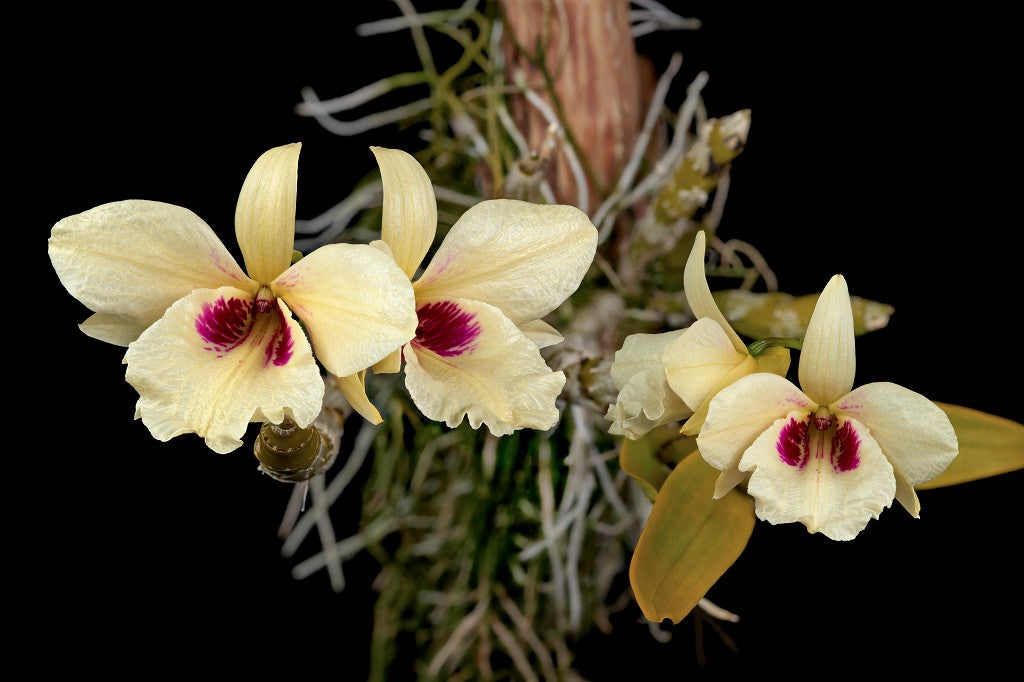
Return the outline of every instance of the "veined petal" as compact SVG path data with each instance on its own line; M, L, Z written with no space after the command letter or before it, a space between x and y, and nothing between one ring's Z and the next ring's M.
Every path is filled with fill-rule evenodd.
M839 418L838 424L825 431L818 431L809 415L803 412L795 412L776 421L746 450L739 464L740 470L752 472L746 490L755 500L755 512L759 518L774 524L800 522L812 533L819 532L834 540L848 540L854 538L872 518L877 519L882 510L890 506L896 492L896 483L892 467L867 429L855 420Z
M320 413L325 387L303 332L281 300L271 312L254 314L252 296L240 289L225 286L216 290L200 289L175 303L128 348L126 379L140 394L136 412L157 439L164 441L181 434L195 432L216 452L225 453L238 447L250 421L280 422L288 415L304 428Z
M383 359L372 366L372 369L375 374L381 374L396 373L401 370L402 356L401 348L397 348Z
M250 170L243 184L236 207L235 220L236 237L250 276L261 284L268 284L289 267L294 244L298 159L302 144L295 143L270 149L259 157Z
M437 209L435 194L429 177L418 161L407 152L380 147L370 147L380 168L383 188L382 225L381 239L389 245L396 261L408 278L412 278L433 242L436 233Z
M944 471L958 454L958 444L956 434L946 414L930 400L920 394L893 383L877 382L860 386L834 403L830 408L834 414L853 418L867 427L893 466L910 486L916 486L931 480Z
M518 325L523 333L537 344L538 348L543 348L551 346L561 342L565 339L558 330L542 320L537 320L521 323Z
M896 483L896 489L895 498L905 509L909 513L915 518L919 518L920 514L920 504L919 499L915 490L906 480L894 466L894 472Z
M365 390L365 379L366 371L364 370L346 377L336 377L336 384L350 406L373 425L379 424L383 421L379 412L367 396Z
M418 311L420 321L417 336L404 350L406 383L410 396L425 416L454 428L466 417L474 429L485 423L493 435L507 435L520 428L547 430L558 421L558 412L555 402L565 382L564 373L552 371L545 363L536 345L496 308L485 303L460 298L422 303Z
M666 348L663 358L668 383L691 409L696 409L734 368L749 360L749 373L756 370L756 365L744 347L742 352L737 351L720 323L709 317L697 319L673 344Z
M215 288L229 284L254 295L258 286L248 278L210 227L194 213L182 207L154 201L132 200L105 204L61 220L53 227L48 244L49 256L60 281L73 296L96 314L84 323L83 332L98 339L125 346L161 317L171 304L198 288Z
M681 433L691 436L698 434L707 416L707 412L711 401L721 389L733 383L744 376L759 372L769 372L784 377L787 373L790 362L789 349L781 347L770 347L756 358L749 356L726 373L715 386L713 386L701 403L696 407L693 414L681 427ZM722 478L719 482L720 487L727 478Z
M692 412L670 387L666 379L662 358L665 348L672 344L683 332L679 330L657 334L633 334L626 337L621 348L616 352L610 370L613 383L618 390L616 400L608 409L606 419L613 421L609 428L610 433L634 439L640 438L657 426L684 418Z
M717 383L711 388L706 396L695 408L693 414L681 427L681 433L690 436L694 436L698 434L706 419L711 402L720 391L740 379L758 371L757 364L752 357L748 356L722 376Z
M718 392L710 403L706 419L697 438L698 447L705 460L715 468L723 471L738 464L743 454L758 437L779 419L795 411L810 413L817 409L816 405L794 385L783 377L768 373L755 373L741 378Z
M79 325L80 330L88 336L119 346L127 346L136 339L149 325L130 318L101 313L95 313Z
M748 473L740 470L737 463L737 465L724 469L716 480L715 489L713 495L713 499L720 499L747 477Z
M698 433L703 425L711 401L721 389L733 383L744 376L759 372L769 372L785 378L790 362L789 349L781 347L771 347L756 358L749 356L726 373L715 386L711 388L704 400L696 407L693 414L683 425L681 429L682 434L693 436Z
M805 393L820 405L828 405L850 392L853 385L856 367L855 354L855 337L852 308L846 281L841 275L834 275L818 299L808 324L800 355L798 373L800 384Z
M773 346L768 348L755 358L758 367L758 371L773 373L783 377L787 375L791 362L790 349L778 346Z
M371 370L375 374L383 374L396 373L402 370L402 350L399 346L387 356L373 365ZM388 258L394 260L394 255L387 243L382 240L373 240L368 245L378 250L387 255Z
M621 390L630 379L653 368L663 368L662 357L665 351L669 347L683 334L684 330L678 330L669 332L653 334L632 334L626 337L620 349L615 352L610 370L610 376L616 388Z
M718 307L711 292L706 278L705 264L706 237L704 231L698 231L684 270L684 290L688 305L696 318L709 318L718 323L736 352L747 353L746 347Z
M376 363L413 338L417 323L413 293L409 280L392 259L380 250L367 245L331 244L319 248L293 265L272 283L271 290L287 302L308 331L318 358L328 371L340 377L352 375Z
M605 418L613 422L609 427L609 434L622 435L634 440L642 437L655 427L685 418L691 414L691 410L683 402L669 387L664 378L664 370L658 366L635 375L620 389L615 403L609 406Z
M587 216L577 208L569 205L540 205L516 200L500 199L483 201L468 209L452 227L426 269L414 286L418 301L463 298L481 301L497 308L517 325L539 319L558 306L577 289L595 254L597 232Z

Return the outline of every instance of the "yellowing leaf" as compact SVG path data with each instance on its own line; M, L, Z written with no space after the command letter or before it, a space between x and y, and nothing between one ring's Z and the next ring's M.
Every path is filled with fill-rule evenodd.
M668 618L677 623L685 617L742 553L752 533L755 522L754 506L751 497L735 489L717 501L712 498L718 473L695 452L679 463L663 483L632 557L629 574L635 598L646 618L656 623Z
M819 295L818 293L801 296L795 296L781 292L754 292L735 289L713 292L716 303L730 324L739 334L752 339L760 339L769 337L798 338L803 336ZM886 327L895 309L890 305L854 296L851 296L851 303L854 316L854 331L857 336Z
M637 440L623 439L620 449L619 460L621 469L636 480L647 497L653 501L674 465L695 449L695 438L680 436L678 424L667 424L654 429L642 438Z
M1024 469L1024 425L1014 421L967 407L937 402L938 406L947 414L958 438L959 453L943 473L934 479L915 487L919 490L949 486Z

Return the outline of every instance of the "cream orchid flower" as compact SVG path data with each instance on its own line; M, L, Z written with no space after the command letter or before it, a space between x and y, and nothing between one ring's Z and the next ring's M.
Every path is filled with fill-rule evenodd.
M507 435L520 428L549 429L559 420L555 402L565 383L565 373L550 370L538 349L562 341L561 334L540 319L576 291L596 252L597 230L580 209L566 205L541 205L505 199L482 201L467 210L453 226L414 285L418 323L415 337L375 371L397 371L404 357L406 388L420 411L429 418L456 428L466 417L473 429L485 424L493 435ZM412 280L434 239L436 228L436 201L430 180L422 166L405 151L373 147L383 180L382 241L374 244L393 255L398 265ZM377 412L365 398L361 377L349 377L340 384L351 402L369 419Z
M306 333L322 365L333 374L350 375L377 362L414 336L416 323L412 289L403 272L382 252L366 245L335 244L322 247L292 265L299 143L268 150L256 161L242 185L235 214L236 236L249 274L244 273L211 228L191 211L174 205L137 199L106 204L59 221L50 232L49 255L60 281L71 294L95 313L80 326L84 334L125 347L126 379L139 393L136 414L156 438L163 441L191 431L204 438L210 448L222 454L238 447L250 421L280 423L288 416L303 428L312 422L321 410L325 387Z
M703 231L698 231L684 270L684 291L687 302L696 320L687 329L657 334L634 334L626 338L621 349L616 352L611 369L612 380L619 392L615 403L609 407L605 418L612 422L609 433L638 439L657 426L688 417L680 432L695 436L703 423L710 401L718 391L743 376L756 372L770 372L784 376L790 367L789 349L771 345L755 358L727 321L715 302L705 275L706 238Z
M852 539L895 498L917 519L921 508L914 487L939 475L959 452L955 432L946 414L926 397L890 382L871 383L852 390L855 371L855 340L851 302L844 277L837 275L831 279L818 300L807 329L799 362L799 378L802 390L781 376L764 373L751 374L722 389L710 403L706 420L696 440L703 459L719 470L734 469L751 474L746 490L755 500L756 516L771 523L802 522L811 533L820 532L836 541ZM716 490L716 499L728 490Z

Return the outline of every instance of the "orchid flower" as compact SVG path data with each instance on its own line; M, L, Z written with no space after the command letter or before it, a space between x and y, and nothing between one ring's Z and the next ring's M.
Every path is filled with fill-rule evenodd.
M578 287L595 254L598 232L584 212L570 205L539 205L516 200L485 200L469 208L452 227L413 286L418 324L414 338L386 361L374 367L375 371L398 371L404 358L406 387L414 403L426 417L456 427L466 418L474 429L485 423L493 435L507 435L520 428L549 429L559 420L556 400L566 382L564 372L549 369L539 349L561 341L563 337L541 318L564 302ZM434 240L436 229L436 201L431 181L420 164L405 151L373 147L383 181L382 241L373 244L390 253L411 281ZM376 416L360 381L351 377L341 384L346 396L368 419Z
M958 454L958 442L947 415L926 397L895 384L879 381L852 390L855 371L855 339L851 303L845 279L838 274L830 280L816 303L804 339L799 362L800 389L781 376L765 373L750 374L720 391L713 399L696 442L704 460L719 470L737 469L750 475L746 491L754 498L757 517L774 524L796 522L836 540L852 539L895 498L917 519L921 508L914 487L939 475ZM718 499L738 481L714 494Z
M612 422L609 433L638 439L657 426L688 417L681 430L685 435L696 435L704 421L709 402L719 390L742 377L755 372L770 372L784 376L789 368L789 349L779 346L769 346L755 358L727 321L715 302L705 275L705 259L706 239L703 231L698 231L684 270L684 291L687 302L696 320L687 329L657 334L634 334L626 338L621 349L615 353L611 371L612 380L619 392L615 402L609 408L605 418Z
M387 255L367 245L336 244L323 246L292 265L299 143L270 149L256 161L243 183L235 214L236 237L246 265L244 273L211 228L190 210L166 203L132 200L105 204L59 221L50 232L49 255L60 281L71 294L95 313L79 327L90 337L126 347L126 379L139 393L136 414L156 438L163 441L184 433L196 432L215 452L226 453L238 447L250 421L281 423L287 416L305 428L321 411L325 385L312 351L330 373L347 377L372 365L412 338L417 324L409 280Z

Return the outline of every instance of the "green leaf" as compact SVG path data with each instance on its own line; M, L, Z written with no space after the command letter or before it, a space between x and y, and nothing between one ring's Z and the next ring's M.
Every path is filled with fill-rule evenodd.
M654 501L659 490L674 466L696 449L695 438L680 436L678 424L667 424L654 429L642 438L636 440L624 439L620 448L619 458L620 468L638 483L648 499Z
M945 471L936 478L914 487L918 490L951 486L1018 470L1024 469L1024 425L1008 419L963 406L936 402L949 418L958 438L959 453Z
M629 575L635 598L646 618L656 623L668 618L677 623L690 612L740 555L745 548L755 525L754 503L749 496L735 489L717 501L712 498L719 473L694 452L677 465L662 485L644 529L637 543L630 566Z

